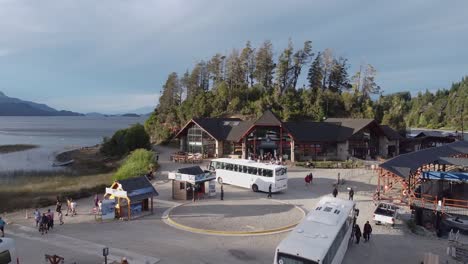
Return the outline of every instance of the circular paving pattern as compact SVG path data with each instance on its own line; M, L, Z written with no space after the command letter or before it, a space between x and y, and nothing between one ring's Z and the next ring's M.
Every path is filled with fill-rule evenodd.
M227 235L261 235L287 231L293 228L304 217L305 213L303 210L293 205L275 200L263 199L223 200L203 200L185 204L171 208L167 213L166 223L180 229L197 233Z

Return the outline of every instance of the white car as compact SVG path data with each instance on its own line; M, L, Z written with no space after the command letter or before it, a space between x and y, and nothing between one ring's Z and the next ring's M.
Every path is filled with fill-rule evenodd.
M377 224L390 224L394 227L395 223L397 216L399 208L395 205L387 203L379 203L376 208L374 212L373 219Z
M19 264L19 260L17 254L14 240L10 238L0 238L0 264Z

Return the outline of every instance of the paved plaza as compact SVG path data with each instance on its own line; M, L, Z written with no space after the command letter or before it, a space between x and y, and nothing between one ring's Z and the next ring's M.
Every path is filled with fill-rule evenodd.
M198 263L202 264L215 263L272 263L275 248L288 232L257 236L228 236L199 234L172 227L164 222L165 213L172 208L183 203L171 200L171 182L167 180L167 172L177 168L192 165L169 162L169 155L175 150L159 147L161 167L154 185L160 194L155 203L155 214L130 221L120 221L104 222L96 221L91 213L93 203L92 198L78 200L78 216L64 218L65 224L57 227L48 234L41 236L34 227L33 220L25 218L25 210L6 215L9 224L6 228L6 235L17 239L17 246L22 262L26 264L44 263L44 254L56 254L65 257L65 263L92 264L103 263L102 247L109 247L112 260L125 256L131 260L131 264L146 263ZM225 185L225 201L220 201L218 197L199 201L174 208L172 214L176 221L199 228L207 228L219 230L260 230L288 224L301 218L301 212L294 207L295 205L309 212L323 195L330 195L338 173L345 182L339 189L338 198L348 199L346 187L353 187L356 192L354 197L360 212L358 223L362 227L366 220L371 220L374 207L371 197L377 180L373 172L361 169L351 170L319 169L309 170L294 167L289 169L288 191L274 194L272 200L266 199L267 193L253 193L251 190ZM446 240L430 235L423 236L411 234L405 225L399 222L395 228L384 226L373 226L373 234L370 242L357 245L351 245L344 259L343 264L366 263L420 263L425 252L432 252L441 256L441 260L445 261ZM305 186L304 176L311 171L315 174L312 186ZM276 203L274 199L291 205Z

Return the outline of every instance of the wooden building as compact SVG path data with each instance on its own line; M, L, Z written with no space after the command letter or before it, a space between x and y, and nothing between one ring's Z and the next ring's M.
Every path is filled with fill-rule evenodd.
M115 199L116 203L115 208L116 217L121 218L126 218L129 220L146 212L153 214L153 197L160 195L145 175L140 177L130 178L128 179L116 181L112 184L110 188L106 188L106 193L103 199Z
M190 153L201 153L205 157L212 158L214 157L246 158L258 159L267 156L290 161L321 160L345 160L351 157L356 157L366 159L378 156L385 157L398 155L400 137L391 128L380 126L374 119L329 118L323 122L302 121L286 122L279 119L271 110L267 110L257 120L242 120L238 118L195 118L191 120L175 135L180 141L180 151Z

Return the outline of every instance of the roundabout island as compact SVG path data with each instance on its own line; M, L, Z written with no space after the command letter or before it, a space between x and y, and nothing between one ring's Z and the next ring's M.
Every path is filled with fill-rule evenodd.
M173 207L166 211L165 216L165 223L176 228L190 232L211 235L239 236L260 235L265 235L288 231L295 227L305 216L305 212L297 206L272 199L255 199L221 200L210 199L187 203Z

